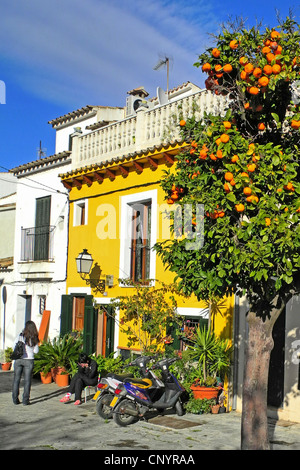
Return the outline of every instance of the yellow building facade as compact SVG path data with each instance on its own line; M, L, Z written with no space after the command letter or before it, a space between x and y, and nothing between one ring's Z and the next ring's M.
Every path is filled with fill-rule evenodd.
M170 208L160 184L167 169L175 170L176 155L186 144L170 131L170 118L178 109L185 116L195 108L195 100L201 101L204 112L211 105L209 98L196 88L188 85L190 93L185 89L172 91L175 95L182 91L182 99L170 100L166 104L141 109L134 115L121 120L121 125L128 125L123 134L128 136L130 124L135 126L126 144L128 148L121 148L121 144L113 146L114 134L103 146L103 132L112 132L116 123L109 124L86 136L80 136L74 139L72 155L73 169L67 173L60 175L63 185L69 190L69 231L67 281L67 291L62 303L62 333L72 329L85 329L85 346L89 353L94 352L105 355L119 351L126 355L128 348L127 337L119 327L119 312L113 312L110 306L111 300L121 296L130 296L133 292L133 287L123 284L121 280L151 279L154 286L159 281L169 284L173 283L174 275L167 271L153 249L154 243L171 238L169 221L165 215ZM223 337L232 338L233 298L228 298L216 307L200 301L193 296L188 299L178 298L178 314L183 316L184 324L195 325L202 321L211 322L216 332ZM79 255L87 252L92 258L93 262L88 275L79 274L76 260ZM169 131L167 137L162 134L162 122ZM102 155L97 156L96 148L102 149ZM152 112L157 112L151 123ZM159 121L159 133L155 127Z

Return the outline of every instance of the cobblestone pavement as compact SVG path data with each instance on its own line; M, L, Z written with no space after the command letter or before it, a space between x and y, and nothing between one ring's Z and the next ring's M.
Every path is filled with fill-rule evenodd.
M65 391L54 383L47 385L42 384L38 379L33 379L31 394L31 402L30 406L13 405L11 395L13 372L0 371L0 421L1 427L0 450L102 450L103 459L118 459L122 455L137 455L141 456L152 455L150 451L169 451L174 454L195 456L199 450L240 450L240 437L241 415L235 412L214 415L210 414L198 415L189 414L179 417L174 414L153 417L147 421L140 421L124 428L120 427L112 420L105 421L99 417L91 394L86 403L75 407L73 402L65 404L59 402ZM276 421L269 422L270 440L272 450L300 450L300 424ZM114 463L109 461L103 463Z

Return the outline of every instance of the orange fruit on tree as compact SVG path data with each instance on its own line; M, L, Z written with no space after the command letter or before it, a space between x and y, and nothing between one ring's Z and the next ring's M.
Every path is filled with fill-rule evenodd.
M249 88L249 93L252 95L257 95L259 92L259 88L254 86L253 86Z
M224 135L223 133L220 137L222 143L226 143L228 142L230 138L229 139L229 135L224 133Z
M199 153L200 153L200 159L206 159L207 157L207 150L206 148L202 148Z
M230 182L231 187L232 186L235 186L236 184L235 180L233 178Z
M255 78L259 78L262 74L262 71L260 67L256 67L255 69L254 67L253 74Z
M216 139L216 144L219 146L221 142L221 141L220 137Z
M220 50L218 48L214 48L212 51L212 53L213 57L218 58L219 58L221 53L220 54Z
M247 166L249 172L254 172L256 168L256 165L253 163L249 164Z
M243 189L243 193L247 196L250 196L252 192L251 188L250 187L246 187Z
M229 44L230 48L233 50L237 49L238 48L238 44L237 40L233 39L235 40L231 40Z
M240 74L240 76L242 80L246 80L248 77L248 75L245 70L242 70Z
M273 74L279 74L281 70L281 66L278 64L274 64L272 67Z
M226 193L229 193L231 190L227 183L224 184L224 189Z
M271 66L268 64L264 66L263 70L266 75L271 75L273 73L272 68L272 66Z
M228 64L228 63L224 65L223 70L225 73L229 73L232 72L233 68L232 68L231 64Z
M216 158L215 154L212 153L209 155L212 160L215 161L217 160L217 156Z
M233 174L230 172L226 172L225 175L225 180L229 182L233 179Z
M241 203L237 204L236 203L235 207L238 213L239 212L243 212L245 208L245 206Z
M275 55L274 54L270 52L270 54L269 52L266 56L268 62L270 63L275 59Z
M274 30L273 30L270 35L271 37L271 39L276 39L280 38L280 33L278 31Z
M196 141L192 141L191 144L192 147L196 148L198 145Z
M228 121L224 121L223 124L226 129L230 129L231 127L231 123Z
M219 72L222 68L223 67L219 64L216 64L215 67L214 66L216 72Z
M265 222L266 226L270 226L271 224L271 219L269 218L265 218Z
M265 130L265 124L261 122L258 124L258 130L262 131Z
M269 82L269 78L265 76L263 76L259 78L258 83L259 85L263 87L267 86Z
M248 173L244 172L242 172L241 175L241 177L247 177L248 178L249 177Z
M253 64L249 63L247 63L244 68L245 72L248 74L252 73L254 69L254 68Z
M239 61L240 65L244 66L248 63L248 59L244 56L240 57Z
M262 49L262 53L265 54L267 54L271 52L271 50L269 46L267 44L267 46L265 45Z
M291 122L291 126L293 129L297 129L296 130L300 128L300 120L296 120L294 118Z
M217 150L217 158L221 159L222 157L223 159L223 155L222 150Z
M174 200L170 198L168 198L166 202L169 204L173 204L174 202Z
M181 127L185 126L186 125L186 121L184 120L180 120L180 123L179 123Z
M207 62L203 64L202 67L202 71L205 72L209 72L211 69L211 64Z
M233 163L236 163L239 159L238 155L234 155L231 159L232 164Z
M251 109L250 104L249 102L248 102L244 104L244 108L247 109Z

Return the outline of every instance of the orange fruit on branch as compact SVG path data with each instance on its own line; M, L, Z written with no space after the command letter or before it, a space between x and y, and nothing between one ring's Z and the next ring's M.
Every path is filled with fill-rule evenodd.
M253 163L249 164L247 166L249 172L254 172L256 168L256 165Z
M236 208L237 212L243 212L245 208L245 206L241 203L235 205L235 210Z
M248 63L248 59L244 56L240 57L239 61L240 65L244 66Z
M232 72L233 68L232 68L231 64L225 64L223 68L223 70L225 73L229 73Z
M278 31L274 30L273 30L270 35L271 37L271 39L276 39L276 40L280 38L280 33Z
M229 182L233 179L233 174L230 172L226 172L225 175L225 180Z
M212 51L212 53L213 57L218 58L219 58L221 53L220 54L220 50L218 48L214 48Z
M243 193L247 196L250 196L252 192L251 188L250 187L246 187L243 189Z
M262 74L262 72L261 68L257 67L256 68L255 67L253 71L253 75L255 78L259 78Z
M252 73L254 69L254 68L253 64L249 63L247 63L244 68L245 72L248 74Z
M266 75L271 75L272 73L272 66L271 66L268 64L264 66L263 70Z
M259 92L259 88L254 86L253 86L249 88L249 93L252 95L257 95Z
M263 76L259 78L258 83L260 86L264 87L268 85L269 83L269 78L265 76Z
M231 123L228 121L224 121L223 124L226 129L230 129L231 127Z
M180 120L180 123L179 123L181 127L185 126L186 125L186 121L184 120Z
M209 72L211 69L211 64L207 62L203 64L202 67L202 71L205 72Z
M237 40L233 39L235 40L231 40L229 44L229 45L232 50L236 50L238 48L238 44Z
M281 70L281 66L279 64L275 64L272 66L272 70L273 74L279 74Z
M232 164L233 163L236 163L239 159L238 155L234 155L231 159Z
M258 130L262 131L265 130L265 124L261 122L261 123L258 124Z
M223 133L220 137L222 143L227 143L229 140L229 135L224 133L224 135Z

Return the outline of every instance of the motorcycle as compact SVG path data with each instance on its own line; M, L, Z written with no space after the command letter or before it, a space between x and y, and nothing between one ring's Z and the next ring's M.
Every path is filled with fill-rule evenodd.
M115 395L110 404L113 414L114 421L120 426L126 426L131 424L136 420L144 417L148 411L155 409L162 413L163 410L175 408L176 414L181 417L184 413L181 398L185 390L179 383L173 374L169 370L169 366L178 359L175 358L167 358L161 360L152 366L152 369L161 369L161 380L163 383L163 387L158 387L147 384L143 378L140 381L126 380L119 384L114 393Z
M110 404L114 397L114 393L119 384L126 380L132 380L135 382L139 380L135 378L134 379L133 374L125 373L121 374L109 373L100 380L97 386L97 391L93 398L96 403L96 408L98 415L104 419L108 419L112 418L113 414ZM159 380L146 366L154 358L150 356L145 356L141 357L138 357L133 361L125 365L124 368L132 366L138 367L143 378L146 380L147 386L155 384L156 387L163 387L163 384Z

